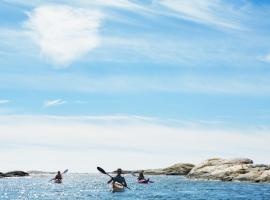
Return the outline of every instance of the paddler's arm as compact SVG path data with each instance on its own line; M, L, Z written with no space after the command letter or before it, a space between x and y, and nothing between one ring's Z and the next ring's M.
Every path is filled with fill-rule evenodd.
M113 180L112 178L106 183L110 184Z

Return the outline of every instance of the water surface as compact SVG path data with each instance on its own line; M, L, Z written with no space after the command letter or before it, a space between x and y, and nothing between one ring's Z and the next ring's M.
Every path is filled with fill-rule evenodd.
M127 190L122 193L110 193L110 186L106 184L108 178L101 174L69 174L64 177L64 184L54 184L47 181L52 177L48 176L38 176L26 178L16 178L0 179L0 199L24 200L28 199L51 200L97 199L107 200L120 199L126 200L149 199L171 200L175 199L188 200L198 199L203 200L218 200L216 199L232 200L236 199L251 200L270 200L270 184L237 183L210 181L194 181L186 179L182 177L174 176L153 176L149 177L156 183L145 185L141 184L137 184L135 178L131 176L126 176L127 181L131 190Z

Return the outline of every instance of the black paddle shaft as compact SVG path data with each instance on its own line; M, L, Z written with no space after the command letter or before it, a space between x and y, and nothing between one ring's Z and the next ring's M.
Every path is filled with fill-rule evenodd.
M104 174L110 176L108 177L114 178L109 174L103 169L101 167L97 167L97 170Z

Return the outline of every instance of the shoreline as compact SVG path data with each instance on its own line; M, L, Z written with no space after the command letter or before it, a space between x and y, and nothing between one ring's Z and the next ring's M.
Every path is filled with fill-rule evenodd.
M178 176L183 176L189 179L194 180L204 180L206 181L211 180L229 182L243 182L266 183L270 183L270 165L262 164L254 164L252 160L247 158L230 159L214 158L210 158L196 165L188 163L178 163L171 166L165 168L151 169L144 169L144 175L155 175ZM23 171L15 171L4 173L0 173L0 178L13 177L20 177L40 175L51 175L56 173L54 172L49 172L34 170L25 172ZM139 173L142 170L123 170L123 174ZM81 173L77 172L71 174L96 174L94 173ZM110 173L116 173L114 171Z

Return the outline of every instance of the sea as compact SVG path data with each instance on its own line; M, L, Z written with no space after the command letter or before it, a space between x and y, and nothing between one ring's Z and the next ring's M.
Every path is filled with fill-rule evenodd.
M37 175L29 177L19 178L8 178L0 179L0 199L3 200L78 200L89 200L93 199L108 200L120 199L127 200L148 200L230 200L270 200L270 184L264 183L223 182L215 181L190 180L179 176L148 176L155 183L147 184L138 184L135 177L127 174L125 177L130 188L120 193L112 193L110 185L106 183L109 178L102 174L65 174L63 184L56 184L49 181L53 176L51 175Z

